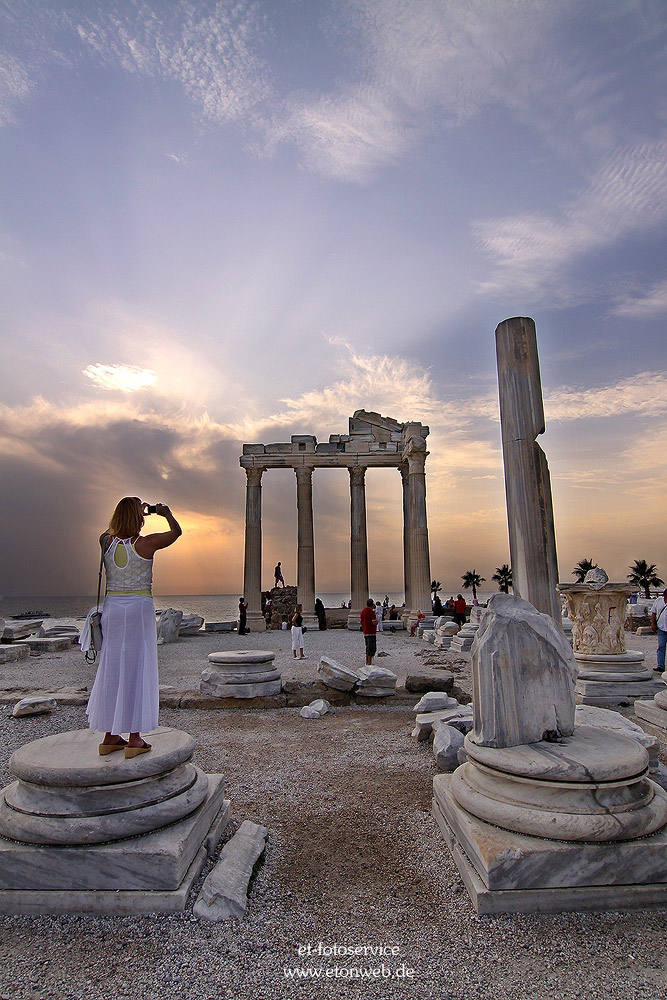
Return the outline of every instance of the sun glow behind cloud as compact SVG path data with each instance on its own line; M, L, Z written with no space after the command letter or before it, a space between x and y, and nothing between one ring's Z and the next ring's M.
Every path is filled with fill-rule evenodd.
M106 390L128 393L136 392L147 388L155 384L158 376L155 372L134 366L94 364L89 366L82 372L97 386Z

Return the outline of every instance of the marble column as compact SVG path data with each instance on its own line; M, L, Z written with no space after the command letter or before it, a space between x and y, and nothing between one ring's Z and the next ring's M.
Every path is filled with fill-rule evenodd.
M297 600L301 605L305 625L311 628L317 626L317 619L314 612L315 594L314 545L312 490L312 479L313 469L309 467L299 467L295 469L297 488L297 507L298 523L297 546Z
M556 590L558 575L550 480L547 459L535 439L545 428L535 324L531 318L517 317L502 322L496 329L496 345L501 424L510 552L514 593L560 623L560 606Z
M430 565L426 504L425 462L427 454L426 450L411 441L408 447L407 524L408 544L407 544L410 605L406 604L410 611L409 620L416 620L418 611L431 614Z
M410 536L409 529L409 517L408 510L409 504L408 495L408 480L409 476L407 463L399 467L402 483L403 536L404 584L404 589L406 618L412 608L411 597L409 568L410 564L409 541Z
M250 631L263 631L267 627L261 609L261 568L262 546L261 511L261 478L265 470L262 466L245 469L247 478L246 493L244 572L244 596L248 606L246 628Z
M367 602L369 595L367 537L365 482L366 466L353 466L349 468L350 482L351 526L350 530L351 548L351 609L348 618L348 628L355 629L360 628L360 612Z

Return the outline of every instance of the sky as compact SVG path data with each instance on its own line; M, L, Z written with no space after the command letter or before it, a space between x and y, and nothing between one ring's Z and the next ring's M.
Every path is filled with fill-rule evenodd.
M432 575L453 593L472 568L488 580L509 557L493 331L506 317L531 316L536 321L547 428L540 440L551 470L560 579L571 583L574 564L589 557L620 581L635 558L647 559L667 580L667 533L663 498L667 473L667 59L667 6L660 0L169 0L0 0L0 525L0 595L93 594L97 576L97 539L124 494L169 504L185 530L181 540L156 558L157 594L242 592L245 476L238 463L243 444L289 441L291 434L346 434L350 415L359 407L428 425L427 494ZM317 591L349 591L349 480L344 470L316 470L313 483ZM401 486L397 470L372 470L367 477L370 588L380 593L403 588ZM296 578L296 485L292 470L272 470L263 476L263 586L270 587L278 558L289 584ZM145 530L167 527L153 516Z

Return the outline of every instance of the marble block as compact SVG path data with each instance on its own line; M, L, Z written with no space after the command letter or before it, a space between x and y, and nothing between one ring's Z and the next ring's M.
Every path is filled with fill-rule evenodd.
M264 852L268 833L268 829L246 819L231 839L222 849L219 861L204 882L193 910L194 915L212 921L218 921L232 917L239 918L246 913L249 884L255 864Z
M351 691L357 683L359 679L358 672L339 663L330 657L322 656L317 669L317 672L326 686L337 690L346 691Z
M397 676L394 672L386 668L372 665L359 668L358 672L357 690L359 694L367 693L371 688L384 690L391 693L395 692Z
M638 699L634 701L633 706L635 715L660 729L667 731L667 708L662 708L655 699Z
M473 732L475 743L493 747L504 747L541 741L547 733L565 737L573 732L575 703L574 688L577 668L572 651L561 629L550 616L539 612L527 602L513 595L499 593L492 596L475 642L472 661L473 700L475 724Z
M205 669L202 673L200 681L208 686L232 684L258 684L281 679L280 671L274 668L260 671L222 670L216 667ZM211 693L204 691L200 684L201 693Z
M649 771L657 771L659 762L658 757L660 745L656 737L651 736L640 726L615 711L605 708L580 704L576 706L575 715L576 726L592 726L597 728L620 732L634 739L647 751L649 758Z
M30 648L23 645L14 644L10 645L0 645L0 664L12 662L18 662L24 660L28 660L30 656Z
M449 696L446 692L436 691L431 691L425 693L419 701L414 707L413 711L417 713L427 713L445 709L458 708L459 704L457 700Z
M200 684L200 693L220 698L231 698L250 699L280 694L283 682L279 679L262 682L230 683L210 679L206 681L202 680Z
M42 638L34 636L15 640L17 645L24 645L34 652L61 652L70 648L72 644L71 637Z

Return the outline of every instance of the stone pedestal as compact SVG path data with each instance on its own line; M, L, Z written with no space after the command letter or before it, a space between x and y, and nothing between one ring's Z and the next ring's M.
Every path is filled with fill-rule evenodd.
M272 651L250 650L210 653L208 659L210 666L202 672L200 684L200 693L219 698L236 698L249 699L279 694L282 686L280 671L275 668L273 663L275 655Z
M572 622L572 647L579 669L575 690L578 703L608 707L630 705L638 698L649 698L660 689L660 681L655 678L653 671L644 665L644 654L638 651L628 651L625 644L624 623L627 597L633 588L623 583L585 583L579 584L559 584L558 590L565 598L568 608L568 615ZM600 581L606 576L599 571Z
M229 819L229 803L225 801L221 775L207 775L190 763L195 743L187 733L161 727L148 735L152 751L127 760L121 750L103 757L98 752L100 734L85 730L54 735L23 746L10 759L10 769L17 779L3 790L0 800L0 913L54 912L127 914L184 910L190 888L206 860L207 851L212 854Z
M478 912L535 912L611 908L625 909L667 905L667 794L648 777L648 754L640 742L617 731L574 725L574 678L577 670L567 640L550 615L539 614L523 600L505 595L494 595L481 624L473 654L474 727L463 742L467 761L452 774L434 778L433 813L454 857Z
M652 700L643 700L637 699L634 703L634 710L637 717L646 721L659 728L667 731L667 688L662 680L657 682L661 687Z

